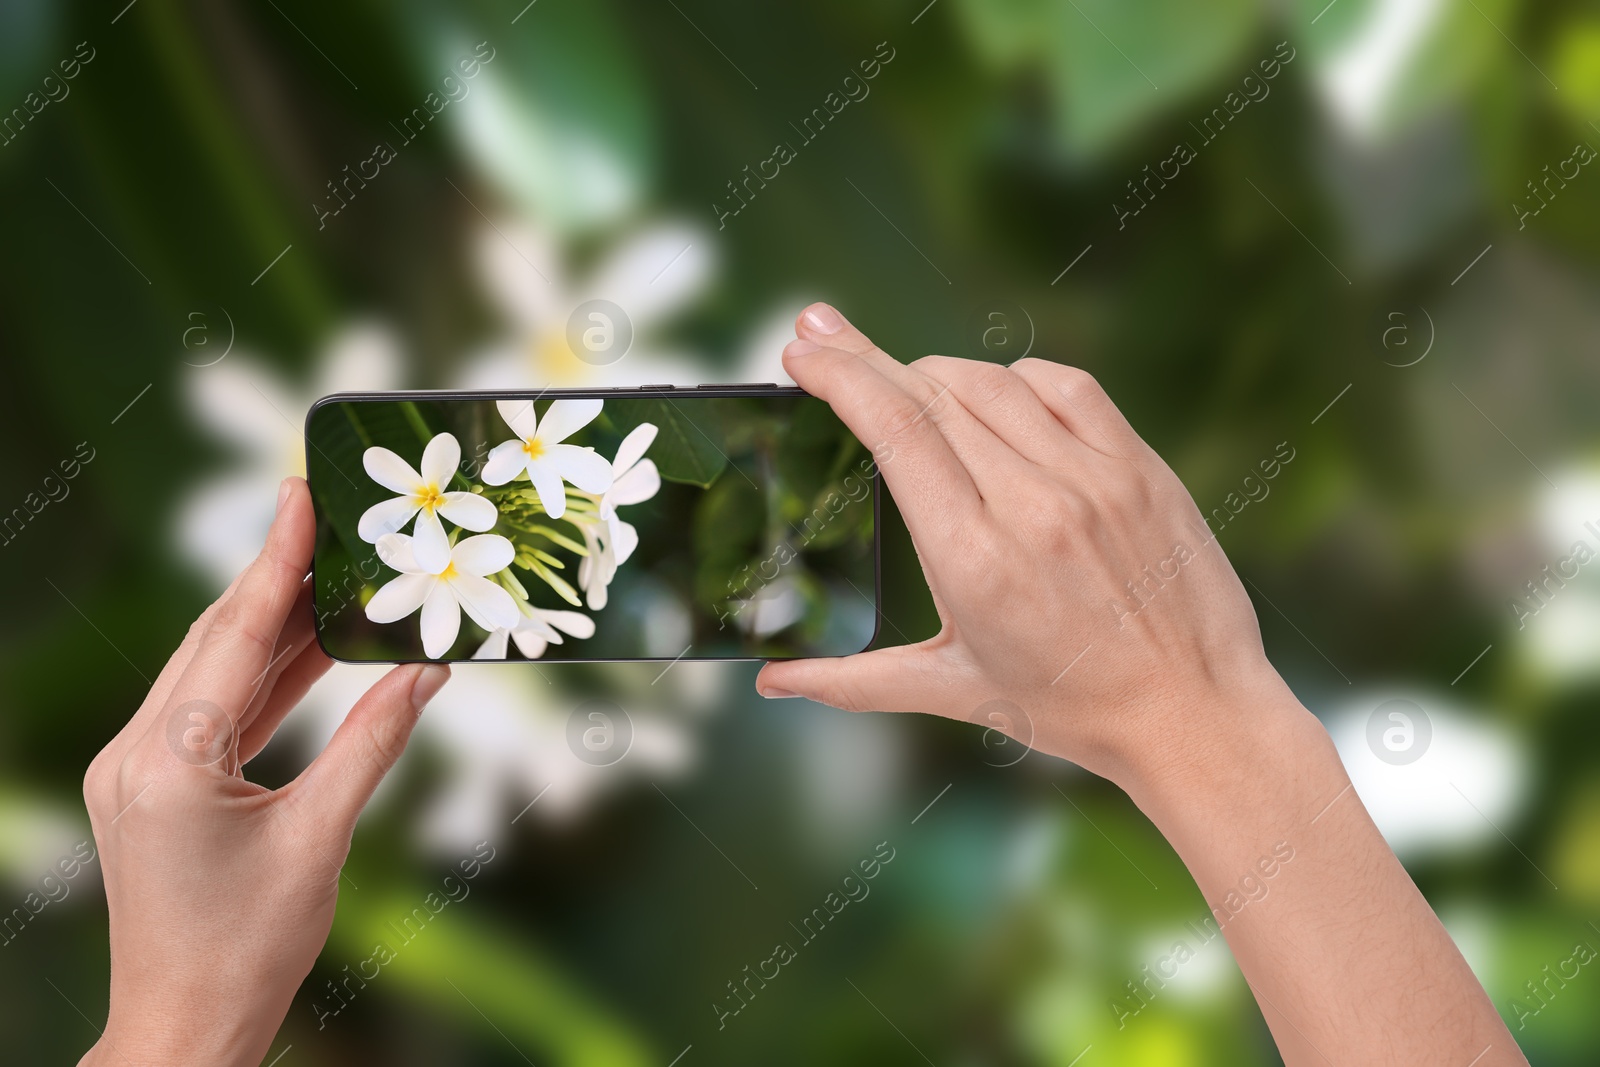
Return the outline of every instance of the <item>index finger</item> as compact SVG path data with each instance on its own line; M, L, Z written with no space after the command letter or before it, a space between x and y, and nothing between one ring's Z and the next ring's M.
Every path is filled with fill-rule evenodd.
M237 590L217 609L189 663L170 695L168 705L181 705L194 699L217 704L236 724L253 699L269 665L280 634L310 566L314 539L313 509L308 487L302 478L286 479L279 508L261 553L240 578Z
M919 401L855 353L819 346L809 340L796 340L784 349L784 367L805 390L825 401L871 453L901 511L914 538L928 538L981 516L982 500L971 475L940 430L939 422L958 402L945 389L928 402Z

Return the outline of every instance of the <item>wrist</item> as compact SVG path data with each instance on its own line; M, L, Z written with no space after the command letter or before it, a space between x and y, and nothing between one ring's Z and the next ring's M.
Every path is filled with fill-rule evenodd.
M1279 817L1308 819L1349 781L1322 723L1302 705L1277 673L1265 661L1257 668L1229 680L1225 687L1184 693L1167 700L1141 733L1139 744L1119 760L1111 777L1170 839L1186 823L1204 824L1219 818L1238 819L1242 805L1265 806Z
M228 1020L224 1013L190 1020L183 1012L183 1006L165 1002L135 1009L138 1019L113 1012L99 1041L80 1062L80 1067L156 1067L201 1067L252 1067L260 1063L276 1027L262 1035L246 1020Z

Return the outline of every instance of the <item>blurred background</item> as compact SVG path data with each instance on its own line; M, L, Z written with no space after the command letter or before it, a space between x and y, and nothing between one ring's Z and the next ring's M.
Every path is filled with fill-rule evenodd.
M1300 697L1330 725L1361 794L1535 1063L1590 1064L1600 1041L1592 968L1539 999L1528 985L1600 945L1600 657L1600 359L1596 271L1600 232L1600 13L1567 0L1224 1L980 0L744 5L719 0L310 4L9 0L0 10L0 333L12 416L1 421L6 610L0 618L0 1024L18 1062L73 1062L105 1014L106 922L97 863L68 863L90 837L79 790L85 765L128 717L190 621L256 550L282 476L303 469L300 423L312 399L338 389L780 380L777 355L801 306L829 299L900 358L936 352L1009 362L1027 353L1086 366L1187 483L1255 597L1269 653ZM359 828L332 937L273 1048L282 1064L577 1063L1269 1064L1278 1059L1223 942L1209 943L1136 1015L1125 990L1208 910L1172 851L1118 790L967 723L845 713L754 697L752 664L459 670ZM267 785L294 775L373 675L353 667L334 671L251 769ZM495 854L472 885L363 987L347 977L480 841ZM885 514L885 637L909 642L929 634L934 617L902 527ZM568 326L593 299L621 309L632 343L603 367L573 353ZM883 842L894 857L813 942L795 927ZM787 939L799 950L775 981L735 988ZM580 741L596 700L611 709L601 745Z

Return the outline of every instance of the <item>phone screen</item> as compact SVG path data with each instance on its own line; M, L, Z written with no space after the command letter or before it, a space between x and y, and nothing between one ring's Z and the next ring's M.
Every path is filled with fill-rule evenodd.
M529 394L384 394L327 397L311 409L306 426L308 479L318 515L313 571L317 632L325 652L342 661L778 659L845 655L864 650L876 636L878 617L877 472L873 457L823 402L796 389L734 387L693 390L553 390Z

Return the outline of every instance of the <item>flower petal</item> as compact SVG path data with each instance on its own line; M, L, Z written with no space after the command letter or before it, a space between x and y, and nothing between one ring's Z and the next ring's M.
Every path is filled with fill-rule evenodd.
M613 462L613 467L619 478L633 466L642 456L658 435L658 428L654 423L640 423L626 436L620 445Z
M528 399L500 400L495 404L504 422L524 441L530 441L535 437L538 427L538 421L535 413L532 398Z
M462 528L478 532L487 531L493 528L498 518L498 511L494 504L479 494L458 491L443 494L443 499L436 509L439 514Z
M456 641L460 627L460 609L455 595L449 583L437 579L421 608L420 629L425 654L432 659L438 659L447 653Z
M561 442L594 420L602 412L603 402L598 399L560 399L553 401L545 413L537 436L547 447Z
M396 453L382 446L374 446L367 449L363 456L363 465L368 475L380 485L402 495L412 495L422 486L421 475Z
M408 535L397 533L389 533L379 538L376 543L376 552L379 559L390 568L405 573L419 574L423 572L416 562L412 546L413 539Z
M594 275L592 290L626 307L637 331L644 331L686 305L706 287L714 270L716 241L707 230L692 222L672 220L653 225L629 238L606 258ZM661 264L671 263L670 269L663 271ZM671 379L657 378L651 381L666 381Z
M423 482L439 489L447 487L460 462L460 447L456 438L450 433L436 434L428 443L421 459L421 473Z
M552 464L548 456L527 463L527 471L544 509L551 518L558 519L564 515L566 506L565 489L560 471Z
M460 540L451 551L450 558L459 572L476 576L485 576L509 567L515 555L515 548L512 542L504 536L493 534L480 534Z
M640 542L636 528L614 515L607 520L611 539L611 553L617 565L625 563Z
M552 643L561 643L562 639L559 633L540 617L543 613L538 609L529 608L535 613L531 616L525 615L521 620L513 633L533 635Z
M550 642L545 638L531 631L519 629L511 632L511 637L525 657L529 659L537 659L542 657Z
M507 655L508 643L510 632L504 629L495 629L473 654L472 660L505 659Z
M474 254L480 278L491 297L521 331L531 332L559 328L573 301L561 288L564 269L555 235L503 216L482 229L476 236ZM498 141L496 151L505 151L505 139L497 136L505 128L490 117L487 129L476 130L467 136L480 141L486 138ZM507 102L490 111L504 112Z
M363 513L358 524L358 535L366 542L376 544L382 536L400 532L419 508L410 495L391 498L373 506Z
M365 609L366 617L374 623L383 624L395 622L408 616L421 607L437 582L433 576L417 574L401 574L381 587L368 602Z
M487 630L510 629L516 626L522 617L515 600L503 587L483 577L458 573L447 580L452 595L475 623Z
M614 481L607 493L607 500L612 507L639 503L654 497L661 487L661 480L658 469L652 460L644 459Z
M576 638L588 638L594 635L596 628L595 622L591 617L580 612L573 611L536 609L539 617L550 625Z
M448 538L438 517L430 511L422 510L418 515L414 528L414 534L411 545L417 565L421 571L430 574L438 574L445 570L451 560L451 549Z
M495 446L490 452L483 469L482 476L485 482L490 485L503 485L515 479L526 468L527 456L521 440L510 440Z
M592 450L571 445L557 444L548 446L545 455L537 462L547 465L578 488L590 493L605 493L612 485L612 467L604 458Z

